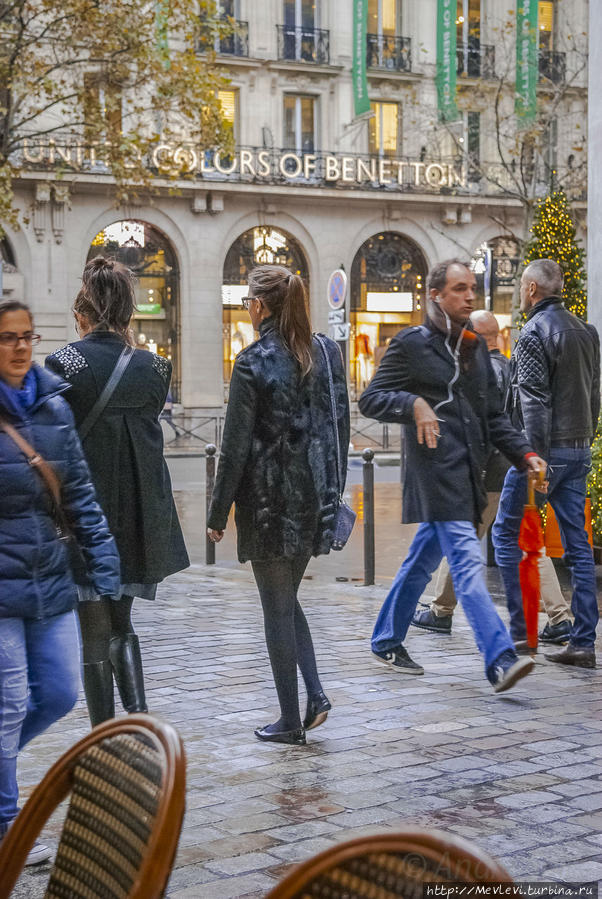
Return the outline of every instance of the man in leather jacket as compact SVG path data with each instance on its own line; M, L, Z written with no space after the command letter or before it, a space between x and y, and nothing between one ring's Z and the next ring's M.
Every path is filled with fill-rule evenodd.
M547 258L529 263L522 275L520 289L522 311L527 313L527 322L521 331L512 359L511 384L508 403L513 422L522 429L536 452L549 463L548 499L559 523L564 548L571 560L574 623L568 645L562 652L545 656L551 661L587 668L596 668L594 644L598 613L593 555L587 539L584 511L587 475L591 464L591 449L600 410L600 358L599 337L593 326L580 320L565 309L562 303L563 276L559 265ZM527 475L512 467L506 476L493 533L496 561L502 573L511 620L510 631L515 642L525 639L526 632L520 589L518 567L522 554L518 544L519 529L527 493Z

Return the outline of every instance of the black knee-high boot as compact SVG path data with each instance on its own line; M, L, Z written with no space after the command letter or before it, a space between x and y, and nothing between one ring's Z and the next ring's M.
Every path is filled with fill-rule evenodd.
M105 660L100 662L83 663L83 683L90 721L93 727L109 719L113 718L115 714L114 703L113 672L110 660Z
M123 706L128 713L143 712L148 712L146 703L142 662L139 641L136 634L128 634L126 635L112 638L110 642L110 657L116 682Z

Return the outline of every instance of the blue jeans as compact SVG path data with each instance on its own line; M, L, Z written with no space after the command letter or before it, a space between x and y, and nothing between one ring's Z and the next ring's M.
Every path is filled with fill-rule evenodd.
M574 621L570 643L581 648L593 648L598 617L595 569L592 550L587 539L584 510L586 494L586 481L591 462L591 450L584 448L552 448L549 457L549 485L547 498L557 518L563 547L571 561L571 576L573 588L572 609ZM527 494L527 475L513 467L508 472L505 479L496 520L492 532L496 562L502 574L510 616L510 631L514 640L526 640L526 631L519 577L519 564L523 556L517 542Z
M473 523L466 521L444 521L421 523L410 547L408 555L394 579L391 589L379 613L372 637L372 649L378 652L393 649L403 643L419 599L441 561L443 554L447 557L455 593L473 630L478 648L484 657L485 671L504 651L514 648L507 629L496 611L485 583L480 546Z
M78 698L80 677L79 633L75 613L69 612L44 619L0 618L0 837L18 812L18 791L16 773L17 753L24 745L70 711Z

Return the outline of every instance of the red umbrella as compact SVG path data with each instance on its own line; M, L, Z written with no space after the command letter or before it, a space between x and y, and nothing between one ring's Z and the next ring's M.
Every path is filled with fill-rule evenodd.
M538 617L540 594L540 581L538 563L540 551L544 546L544 538L539 511L535 504L534 493L535 480L543 480L543 473L530 473L528 477L528 502L525 506L519 537L519 546L526 555L520 563L519 572L527 634L527 643L529 650L533 652L537 651L538 639Z

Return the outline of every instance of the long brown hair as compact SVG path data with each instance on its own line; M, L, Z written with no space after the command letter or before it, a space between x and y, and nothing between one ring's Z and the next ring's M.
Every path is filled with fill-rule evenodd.
M270 314L276 318L278 327L284 343L298 362L304 376L311 370L313 362L312 357L312 331L308 308L308 301L304 282L300 276L293 273L282 265L266 265L257 266L250 272L248 281L251 294L262 299Z
M82 286L73 305L73 311L86 318L93 327L114 330L130 343L129 324L135 309L134 276L130 269L113 259L97 256L86 264L82 278Z

